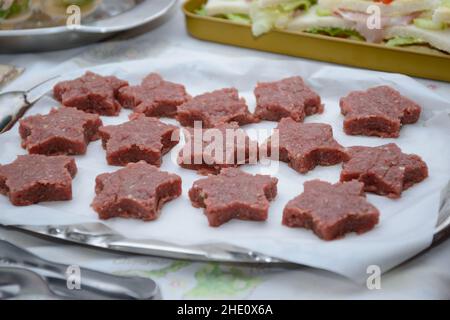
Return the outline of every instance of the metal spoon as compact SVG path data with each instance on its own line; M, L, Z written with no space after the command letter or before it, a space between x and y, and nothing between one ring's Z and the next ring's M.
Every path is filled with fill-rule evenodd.
M59 297L50 290L44 278L39 275L38 274L26 269L9 267L0 267L0 300L9 299L29 299L34 298L57 299L61 299L64 297Z
M79 299L151 299L151 300L160 299L160 293L157 284L151 279L136 277L125 277L117 276L84 268L80 268L81 290L70 290L67 286L67 282L66 273L70 266L52 262L43 259L31 253L4 240L0 240L0 266L7 266L11 267L18 266L36 272L46 280L50 289L56 294L70 298Z
M36 102L43 96L45 95L48 90L42 90L42 86L47 83L60 77L61 76L54 76L54 77L47 79L26 91L12 91L8 92L0 93L0 133L3 133L11 129L18 119Z

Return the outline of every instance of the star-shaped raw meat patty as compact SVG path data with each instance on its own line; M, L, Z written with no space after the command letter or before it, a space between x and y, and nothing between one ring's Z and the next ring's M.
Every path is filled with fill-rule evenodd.
M239 127L237 123L233 122L231 123L221 124L214 128L206 129L197 129L189 128L185 130L186 144L179 153L178 162L181 167L188 169L196 170L201 174L218 174L222 168L231 167L249 163L254 164L258 161L258 143L250 139L244 130Z
M101 127L99 131L103 144L103 146L106 150L108 164L115 165L124 166L131 162L137 162L142 160L153 165L160 166L162 161L162 156L171 150L179 141L179 131L177 127L172 125L166 124L156 118L146 117L144 115L134 114L129 121L119 125L113 125Z
M31 154L58 155L76 155L85 154L88 143L98 139L98 128L103 124L98 115L90 114L84 112L73 108L61 108L57 109L52 109L48 115L36 115L27 117L20 121L19 131L22 138L22 146Z
M379 222L379 210L367 201L363 190L364 185L357 181L332 184L318 180L304 182L304 192L289 202L286 206L283 213L283 224L289 227L297 227L311 229L316 235L325 240L333 240L342 237L347 233L352 232L356 232L360 234L371 230Z
M363 91L357 91L350 93L347 97L341 98L340 102L341 112L345 117L344 124L344 131L350 135L360 135L386 137L397 138L399 135L402 124L411 124L417 122L421 113L421 107L409 99L403 96L397 91L387 86L380 86Z
M128 86L128 82L119 79L113 76L106 76L106 77L90 72L86 72L83 76L73 80L60 82L54 88L54 97L66 107L73 107L86 112L109 116L114 116L119 114L121 107L117 100L117 95L120 88Z
M236 168L226 168L221 171L219 175L213 176L213 175L195 182L189 192L189 196L194 207L204 207L210 226L217 227L233 219L257 221L266 221L268 216L269 201L273 200L277 193L277 179L266 175L252 175L244 172Z
M21 155L12 163L5 165L0 165L0 193L8 196L12 204L18 206L24 206L46 201L60 201L72 199L72 178L77 174L77 168L73 158L66 156L23 155Z
M272 121L278 121L286 117L290 117L294 120L300 122L307 116L323 112L323 107L320 96L309 88L304 82L302 78L297 76L284 79L275 82L259 83L254 91L256 98L257 106L254 114L261 119Z
M382 195L386 195L391 198L400 198L402 191L410 187L414 184L423 181L428 175L428 169L426 164L419 156L412 154L404 154L396 144L391 143L377 147L370 147L360 146L348 148L348 152L350 157L349 161L345 162L341 174L341 181L347 181L355 179L364 183L366 192L370 192Z
M248 107L244 99L239 97L238 91L234 88L227 88L199 95L178 107L177 118L181 125L189 127L193 127L195 121L201 121L204 128L209 128L214 127L221 123L236 122L241 125L257 122L259 120L249 112Z
M317 165L326 166L334 165L342 162L348 157L345 150L333 137L332 127L328 124L316 123L300 123L296 122L290 118L285 118L280 121L276 133L267 141L267 146L264 146L273 159L276 154L273 150L279 149L279 160L287 163L295 170L301 173L305 173L315 168Z
M186 91L184 86L182 85L166 81L158 74L154 73L151 73L143 80L141 85L122 88L119 93L119 100L125 108L130 108L139 113L142 113L150 117L174 117L177 111L177 107L190 99L189 95Z
M112 173L105 173L96 177L96 196L93 201L92 206L101 219L108 219L116 217L140 219L146 221L154 220L159 217L161 208L165 203L174 199L180 196L182 191L182 179L177 175L162 171L155 167L142 161L137 163L130 163L124 168Z

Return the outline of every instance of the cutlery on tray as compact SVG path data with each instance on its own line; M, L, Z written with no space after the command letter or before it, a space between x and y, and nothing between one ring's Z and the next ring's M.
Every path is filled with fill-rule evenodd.
M4 289L10 287L14 284L24 290L25 294L42 293L51 298L74 299L142 299L151 300L160 299L160 293L157 284L151 279L136 277L127 277L117 276L80 267L76 267L78 271L80 288L73 287L68 285L67 271L75 266L66 265L45 260L31 253L4 240L0 240L0 299L3 296L8 297L12 293ZM36 284L36 290L30 289L30 284ZM47 286L47 290L43 287L42 282Z
M55 76L48 79L25 91L11 91L0 93L0 133L3 133L10 129L16 122L25 112L31 106L47 93L47 90L43 90L43 85L47 83L60 77L61 76Z

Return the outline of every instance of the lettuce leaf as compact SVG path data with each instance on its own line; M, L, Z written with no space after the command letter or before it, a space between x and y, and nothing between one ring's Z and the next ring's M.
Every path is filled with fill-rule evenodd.
M313 5L317 3L317 1L315 0L291 0L291 1L279 5L283 11L292 11L297 9L308 10Z
M253 4L250 11L250 15L252 22L252 32L255 37L259 36L272 30L275 26L280 25L288 22L289 16L288 14L278 9L266 8L260 8L255 4Z
M308 10L311 6L317 2L317 0L290 0L290 1L277 5L277 6L261 8L256 1L252 3L250 10L250 15L252 23L252 31L254 36L259 36L277 27L281 28L287 25L296 10Z
M239 23L250 24L252 25L252 32L255 36L259 36L270 31L274 28L279 27L281 28L287 25L296 10L309 10L311 6L317 3L317 0L289 0L281 4L274 6L261 8L257 1L253 1L250 10L250 15L240 14L222 14L215 16L218 18L222 18ZM204 6L202 6L194 12L197 14L203 16L208 16Z
M402 37L398 36L388 40L385 45L391 47L404 46L418 44L422 44L425 42L424 41L418 38L410 37Z
M251 22L251 20L249 16L245 14L224 14L225 18L229 20L234 22L246 24L250 24Z
M313 28L310 28L304 31L308 33L326 35L334 37L346 38L356 40L365 40L364 37L355 30L332 27L317 27Z
M207 11L206 13L205 5L202 5L199 9L195 10L195 14L202 16L207 16Z
M67 6L72 5L84 6L93 2L93 0L62 0L62 3Z
M27 0L17 0L6 10L0 10L0 19L7 19L16 16L29 9L29 1Z
M229 20L235 22L246 24L250 24L251 20L249 16L245 14L223 14L219 15L216 15L215 17ZM208 16L207 12L204 5L199 8L200 9L195 10L195 14L202 16Z
M450 9L450 0L441 0L441 5L445 7L449 7Z

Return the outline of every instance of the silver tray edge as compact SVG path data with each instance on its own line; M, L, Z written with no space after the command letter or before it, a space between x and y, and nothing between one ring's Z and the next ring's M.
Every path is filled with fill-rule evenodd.
M41 226L19 225L9 225L5 227L11 227L37 235L70 242L81 245L110 250L119 252L161 257L166 258L199 261L207 261L252 264L277 265L277 266L295 264L284 260L279 259L243 248L219 243L215 244L192 246L183 246L155 240L136 240L127 238L114 231L104 224L100 222L95 223L60 225L47 225ZM442 192L440 212L432 243L430 248L436 246L450 237L450 182Z
M110 26L111 22L114 22L119 16L122 17L126 15L132 16L136 11L141 11L152 5L153 0L146 0L146 1L125 12L113 17L108 18L104 20L101 20L95 23L86 25L81 25L75 29L71 29L65 26L61 26L29 29L9 30L0 30L0 37L32 36L37 35L48 35L58 33L71 32L73 31L85 33L113 33L136 28L162 16L169 12L177 2L179 0L157 0L161 3L167 2L162 9L151 15L138 20L128 19L131 23L114 26ZM108 21L107 25L104 24Z

